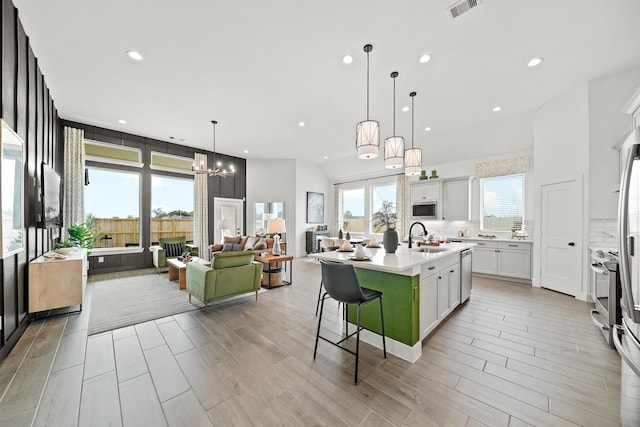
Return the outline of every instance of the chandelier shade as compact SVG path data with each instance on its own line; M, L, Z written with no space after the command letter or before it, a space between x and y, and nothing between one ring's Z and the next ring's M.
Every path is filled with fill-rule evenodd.
M379 122L371 120L366 120L357 124L356 131L356 148L359 159L370 159L378 157L379 145Z
M417 94L416 92L411 92L410 95L412 104L411 109L412 113L411 128L411 149L407 149L405 152L405 176L415 176L421 174L422 164L422 150L419 148L414 148L414 115L415 117L414 99Z
M393 136L388 138L384 142L384 160L385 168L390 169L394 169L403 168L404 137Z
M422 167L422 150L419 148L406 149L404 158L405 162L405 176L413 176L420 175Z
M379 122L369 119L369 54L373 48L372 44L368 44L363 47L364 52L367 54L367 72L366 89L367 116L366 120L359 122L356 127L356 148L357 154L360 159L372 159L378 156L380 140Z
M384 140L384 166L388 169L395 169L402 168L403 164L404 138L400 136L396 136L395 121L396 116L395 112L395 80L399 73L395 71L390 75L393 80L393 136L392 136Z

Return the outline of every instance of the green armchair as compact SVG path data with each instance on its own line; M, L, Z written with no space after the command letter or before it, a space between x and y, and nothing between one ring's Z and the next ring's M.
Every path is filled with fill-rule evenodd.
M166 260L172 258L176 258L184 252L186 248L186 236L179 236L181 237L159 238L159 247L153 247L152 251L153 257L153 264L157 272L166 270L167 266ZM181 244L181 249L176 249L177 245L172 248L174 251L171 250L167 251L167 244Z
M262 271L262 264L254 261L254 251L244 251L240 252L224 252L216 253L211 262L211 268L201 263L187 263L186 285L190 303L192 295L204 303L206 309L209 302L220 299L255 291L257 300L260 287Z

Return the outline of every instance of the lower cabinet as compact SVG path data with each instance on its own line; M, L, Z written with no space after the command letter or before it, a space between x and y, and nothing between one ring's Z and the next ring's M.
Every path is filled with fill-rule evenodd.
M473 272L476 273L531 280L531 243L514 241L512 242L500 242L472 241L478 245L473 250Z
M459 305L460 301L460 273L459 254L440 260L432 265L424 267L421 275L420 290L420 339L424 339L439 323Z

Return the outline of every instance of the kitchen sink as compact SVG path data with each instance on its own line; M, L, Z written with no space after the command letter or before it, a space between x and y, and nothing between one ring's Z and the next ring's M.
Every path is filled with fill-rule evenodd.
M448 248L439 246L422 246L414 249L412 249L418 252L435 253L443 252L444 251L448 250Z

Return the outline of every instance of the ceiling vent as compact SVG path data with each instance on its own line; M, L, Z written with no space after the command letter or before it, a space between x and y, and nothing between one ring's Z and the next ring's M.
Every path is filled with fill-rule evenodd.
M449 14L452 19L456 18L475 7L481 4L481 0L462 0L448 7Z

